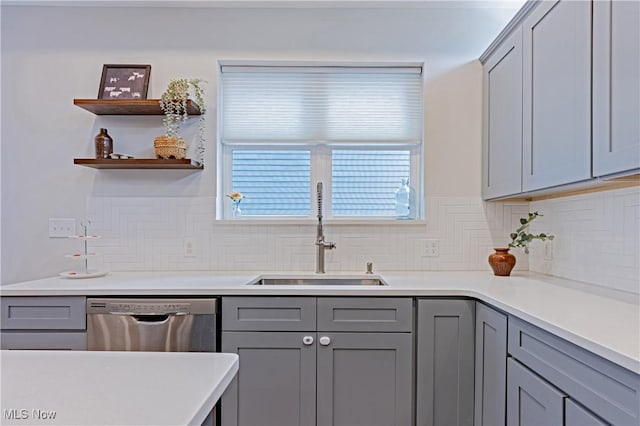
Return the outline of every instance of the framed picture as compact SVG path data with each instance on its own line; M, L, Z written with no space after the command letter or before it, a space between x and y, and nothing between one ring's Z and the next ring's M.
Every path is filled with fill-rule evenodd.
M99 90L98 99L147 99L147 94L151 65L124 65L104 64Z

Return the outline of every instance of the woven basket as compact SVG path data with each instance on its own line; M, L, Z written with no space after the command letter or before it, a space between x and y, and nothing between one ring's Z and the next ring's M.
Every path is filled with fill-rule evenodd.
M161 159L185 159L187 150L186 143L183 139L175 137L159 136L154 139L154 149L156 158Z

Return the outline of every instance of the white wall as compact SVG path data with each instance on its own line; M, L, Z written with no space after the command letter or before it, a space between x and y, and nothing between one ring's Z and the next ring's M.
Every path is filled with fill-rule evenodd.
M174 269L194 268L193 259L182 257L184 216L179 214L163 225L166 230L145 231L155 223L163 223L167 208L206 201L198 223L188 231L202 239L199 268L222 268L239 263L217 262L214 258L239 227L213 226L216 180L215 159L216 109L211 107L206 129L209 139L205 171L193 173L181 171L99 171L72 165L72 158L93 156L92 140L100 127L107 127L115 141L116 150L140 157L152 157L152 139L161 132L159 117L110 117L93 115L72 105L73 98L95 98L103 63L136 63L152 65L149 97L158 97L171 77L201 77L209 81L208 104L216 106L216 61L225 59L384 61L424 61L426 65L425 105L426 165L426 191L437 203L471 205L469 213L481 217L474 226L482 231L482 245L492 245L491 239L501 234L503 224L489 224L483 217L485 208L479 200L481 102L481 67L476 59L514 11L504 7L500 9L451 7L396 9L260 9L92 8L2 7L2 137L2 227L3 283L48 276L75 266L61 256L79 249L73 241L47 238L48 217L91 218L94 232L106 234L99 246L111 257L104 258L112 269L167 269L167 263L156 261L127 261L135 245L144 260L161 256L159 246L148 245L164 231L167 238L162 243ZM449 246L462 250L460 235L451 227L448 234L430 225L404 232L410 228L379 227L373 234L368 226L340 230L340 238L394 238L393 248L381 244L368 252L382 263L388 254L415 247L416 239L441 234L444 253ZM273 242L294 234L307 258L314 230L261 225L253 229L273 248ZM255 268L309 268L308 259L288 265L283 255L277 259L251 262ZM244 234L238 255L260 256L253 234ZM331 256L342 259L340 269L355 268L355 263L344 261L351 252L343 242ZM436 263L413 258L412 269L427 269ZM454 261L456 268L478 268L477 260ZM484 257L487 249L475 247L468 259ZM339 231L328 229L329 235L336 236ZM446 269L448 263L441 258L441 268Z
M62 255L80 250L76 241L47 238L48 217L90 218L93 232L104 236L93 248L104 255L103 265L113 270L313 270L313 225L244 225L215 223L216 172L215 141L216 61L225 59L388 61L424 61L426 65L425 102L425 180L428 221L422 225L377 226L327 225L327 238L338 242L338 248L327 255L328 271L361 271L370 259L377 271L488 269L485 261L493 246L505 246L507 235L530 208L546 215L534 223L533 230L556 233L551 259L543 244L534 244L530 259L518 253L518 270L533 270L638 293L640 197L637 188L528 203L483 203L480 198L481 68L476 59L504 24L512 9L463 8L455 1L452 8L400 9L253 9L91 8L1 7L2 80L0 177L1 191L2 283L7 283L49 276L77 266ZM99 117L73 106L73 98L95 98L103 63L150 63L152 67L149 97L158 97L169 79L176 77L200 77L209 80L208 100L212 107L207 123L208 146L205 171L100 171L72 165L73 157L93 157L93 138L100 127L109 127L117 150L141 157L152 157L152 139L161 132L159 117ZM428 258L420 256L420 245L426 237L440 239L440 257ZM195 257L184 257L184 239L193 242ZM188 129L194 138L197 126L194 120Z

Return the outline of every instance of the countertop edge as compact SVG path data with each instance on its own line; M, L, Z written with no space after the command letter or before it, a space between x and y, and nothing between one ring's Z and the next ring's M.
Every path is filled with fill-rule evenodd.
M355 286L249 286L245 284L267 274L199 271L177 272L163 272L115 273L103 278L76 280L53 278L0 286L0 296L185 296L330 296L451 297L473 298L526 321L635 373L640 375L640 344L636 335L640 335L640 295L631 294L626 298L605 288L540 274L526 272L515 274L511 277L495 277L484 271L405 273L379 273L390 285L377 287ZM592 318L599 315L609 322L603 326ZM293 272L278 272L271 275L297 275Z

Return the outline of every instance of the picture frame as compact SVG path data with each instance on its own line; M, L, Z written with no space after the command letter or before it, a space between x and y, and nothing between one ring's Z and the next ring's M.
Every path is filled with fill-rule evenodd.
M110 64L104 64L98 94L98 99L108 99L112 100L131 99L146 99L147 96L151 65Z

